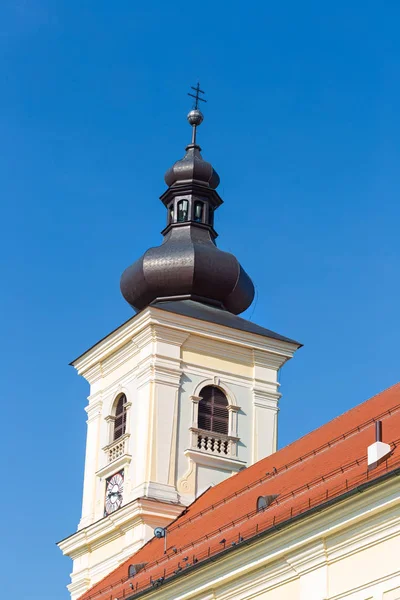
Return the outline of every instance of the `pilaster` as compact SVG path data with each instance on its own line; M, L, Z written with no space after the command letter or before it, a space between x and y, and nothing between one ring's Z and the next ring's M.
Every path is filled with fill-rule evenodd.
M329 597L328 588L328 564L325 546L323 540L318 540L317 542L307 547L286 556L286 560L293 569L299 578L300 582L300 593L299 600L320 600Z
M278 370L287 359L286 356L255 350L253 351L254 363L254 374L252 394L253 394L253 454L252 461L253 463L271 454L277 450L277 423L279 394Z
M103 403L101 396L92 398L89 404L85 409L88 415L87 424L86 452L85 461L84 479L82 509L82 514L78 529L85 527L93 521L95 509L96 471L98 467L100 427Z

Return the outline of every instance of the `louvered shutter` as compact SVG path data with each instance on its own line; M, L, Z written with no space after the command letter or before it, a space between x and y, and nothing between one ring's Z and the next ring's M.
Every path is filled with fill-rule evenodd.
M122 395L119 399L117 404L115 416L114 427L114 441L121 437L125 433L126 427L126 396Z
M228 434L229 414L227 406L228 406L228 402L224 393L218 388L214 386L207 386L199 393L202 399L199 404L198 428L221 434Z

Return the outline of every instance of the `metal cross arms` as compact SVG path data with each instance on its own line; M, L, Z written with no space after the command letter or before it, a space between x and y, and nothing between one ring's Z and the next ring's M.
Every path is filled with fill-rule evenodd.
M200 89L200 84L198 83L196 87L191 86L191 89L195 91L196 92L195 94L189 93L187 94L190 96L194 98L195 102L194 109L197 110L198 108L199 101L207 102L204 98L200 97L200 94L204 94L205 92Z

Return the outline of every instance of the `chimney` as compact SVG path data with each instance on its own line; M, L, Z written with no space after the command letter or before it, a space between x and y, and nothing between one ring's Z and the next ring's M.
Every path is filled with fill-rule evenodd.
M375 421L375 436L376 440L373 444L368 447L368 470L371 470L377 467L383 460L389 456L391 450L389 444L382 442L382 421Z

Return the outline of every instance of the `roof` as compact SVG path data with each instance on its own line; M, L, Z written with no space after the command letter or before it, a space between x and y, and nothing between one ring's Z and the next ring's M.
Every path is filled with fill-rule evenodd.
M264 459L209 489L196 500L168 527L167 552L164 556L164 540L153 538L135 554L81 597L85 600L101 600L124 597L128 598L152 588L152 583L159 578L182 576L200 567L210 557L235 548L243 539L247 540L270 530L278 524L285 524L348 494L365 484L376 482L386 474L395 471L400 465L400 382ZM391 444L392 452L385 462L370 472L367 468L367 447L375 441L374 420L382 420L383 441ZM256 512L257 497L278 494L277 498L264 511ZM147 563L145 568L128 580L129 564Z
M192 300L165 301L159 301L151 305L168 312L179 314L204 321L212 322L216 324L278 340L296 345L299 347L303 346L299 342L283 336L272 331L215 306L205 304Z
M252 322L237 316L222 309L195 301L187 300L163 301L156 301L120 325L72 361L69 365L72 365L90 351L100 344L111 335L138 317L147 309L152 307L169 312L228 327L234 329L251 333L293 344L301 348L302 344L258 325Z

